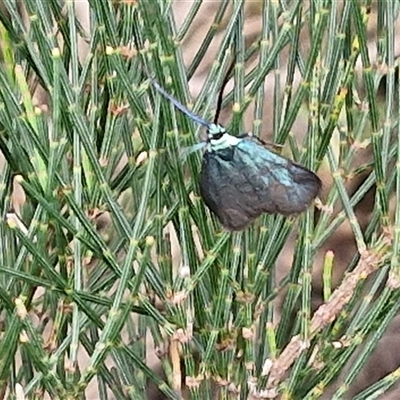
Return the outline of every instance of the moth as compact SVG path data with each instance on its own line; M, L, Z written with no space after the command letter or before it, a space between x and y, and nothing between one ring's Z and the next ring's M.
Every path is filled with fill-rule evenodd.
M217 217L224 228L231 231L239 231L244 229L263 213L291 216L304 212L319 193L321 188L321 181L315 173L304 167L267 149L258 138L249 133L238 136L230 135L222 125L209 122L190 111L176 99L165 91L156 81L152 80L153 87L170 101L182 112L194 121L206 127L207 131L207 141L194 146L198 148L206 147L203 157L200 178L200 194L206 205Z

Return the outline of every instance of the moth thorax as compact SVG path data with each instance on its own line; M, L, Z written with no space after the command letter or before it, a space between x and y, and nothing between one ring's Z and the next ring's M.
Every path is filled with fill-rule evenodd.
M225 132L220 136L213 137L209 138L209 143L208 150L211 151L216 151L224 149L229 147L236 146L242 139L236 137L229 134Z

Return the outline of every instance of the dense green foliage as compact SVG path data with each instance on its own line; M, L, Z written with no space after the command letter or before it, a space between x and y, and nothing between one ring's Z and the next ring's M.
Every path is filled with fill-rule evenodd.
M7 390L13 397L20 384L27 398L60 398L145 399L151 381L169 399L253 398L280 393L291 399L316 399L337 378L356 349L361 349L348 368L342 385L331 398L339 399L358 374L400 306L400 165L399 90L396 80L394 36L398 1L378 2L375 40L368 37L369 2L350 0L339 6L330 0L258 2L262 29L250 46L242 35L246 17L244 0L222 1L217 5L214 23L195 56L185 67L181 48L200 9L202 2L193 2L185 22L177 29L170 1L90 1L91 34L83 29L76 17L74 1L25 1L28 18L21 17L13 0L6 0L1 10L0 123L0 148L5 160L0 173L0 398ZM150 73L169 91L200 115L212 120L219 91L233 60L234 88L223 97L230 116L229 131L235 135L243 132L243 118L251 105L254 134L273 132L269 139L284 147L285 154L327 178L320 201L297 219L265 215L246 231L232 234L223 230L197 194L201 151L182 158L182 149L198 142L202 130L151 88L146 74ZM194 104L190 100L188 84L212 45L219 48ZM344 255L326 251L344 223L355 240L354 251ZM395 373L380 380L355 398L371 399L396 381ZM312 271L318 262L323 273L322 302L313 303ZM159 375L146 362L155 351L145 336L151 337L165 375ZM348 273L335 291L331 270L338 264ZM356 207L366 194L372 194L369 213L359 214ZM304 139L294 131L305 107L307 116ZM266 102L273 103L273 121L266 121L262 114ZM272 92L265 92L263 82L271 74L276 77ZM36 106L33 95L35 89L45 91L45 102ZM96 396L88 396L88 385L97 378ZM295 256L278 260L284 246ZM348 181L361 176L358 186L349 191ZM89 47L86 57L79 57L82 41ZM224 26L224 37L217 43L212 39ZM372 60L369 46L376 46L377 56ZM368 157L359 158L361 148L368 149ZM289 49L285 63L280 57Z

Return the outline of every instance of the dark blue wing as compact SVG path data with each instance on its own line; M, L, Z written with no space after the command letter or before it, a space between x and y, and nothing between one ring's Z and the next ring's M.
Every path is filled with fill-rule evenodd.
M202 197L210 209L214 212L225 227L231 230L240 230L244 228L262 213L279 213L285 215L298 214L306 210L321 189L321 181L314 173L303 167L293 163L289 160L274 153L250 139L244 139L237 145L225 149L204 154L200 184Z

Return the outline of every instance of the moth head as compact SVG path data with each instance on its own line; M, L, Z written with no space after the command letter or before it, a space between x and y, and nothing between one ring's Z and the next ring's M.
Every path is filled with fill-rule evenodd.
M217 124L210 124L207 131L208 141L210 142L214 140L216 141L221 139L226 133L226 129L221 125Z
M231 147L236 145L242 140L238 138L227 133L226 129L222 126L218 124L210 124L208 128L207 149L209 151L216 151Z

